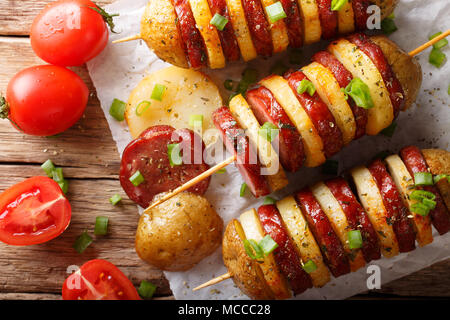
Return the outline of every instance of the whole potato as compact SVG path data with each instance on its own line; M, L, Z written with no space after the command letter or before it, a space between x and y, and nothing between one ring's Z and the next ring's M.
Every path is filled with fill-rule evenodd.
M187 192L183 192L175 196L141 216L137 230L135 245L136 251L141 259L165 271L184 271L190 269L204 258L213 253L221 244L223 225L223 221L205 197Z

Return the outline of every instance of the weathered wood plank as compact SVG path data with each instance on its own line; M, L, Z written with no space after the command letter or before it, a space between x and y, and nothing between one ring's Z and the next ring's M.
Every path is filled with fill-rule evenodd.
M53 1L53 0L2 0L0 3L0 35L28 35L30 31L31 25L35 17L45 6L47 4ZM93 1L100 6L114 2L114 0L98 0Z

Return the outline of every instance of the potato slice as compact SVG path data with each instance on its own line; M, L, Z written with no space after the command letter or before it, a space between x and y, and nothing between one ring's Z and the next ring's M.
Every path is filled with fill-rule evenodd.
M353 77L358 77L368 85L372 99L374 103L374 107L368 110L368 121L366 131L368 135L375 135L392 123L394 119L393 108L388 91L385 86L384 82L380 73L368 56L358 49L358 47L345 39L340 39L334 42L329 45L328 50L332 54L352 73Z
M274 23L270 22L268 13L267 12L267 7L273 4L278 1L272 0L261 0L262 5L266 14L266 18L270 26L270 30L273 44L274 53L285 51L289 44L289 40L286 26L283 19L279 20Z
M354 14L352 5L351 1L349 1L345 3L345 4L338 12L338 30L340 34L346 34L354 32L355 30Z
M172 64L184 68L189 68L189 66L185 52L184 44L176 23L177 16L170 0L154 0L148 2L141 20L141 37L159 58Z
M279 162L279 158L272 145L271 142L262 137L259 133L260 126L258 122L246 101L241 95L237 95L229 103L230 110L235 118L243 129L247 130L247 134L252 144L257 147L258 154L262 165L265 167L265 175L267 175L267 179L272 192L279 190L287 186L289 182L283 169Z
M450 152L445 150L437 149L423 149L422 153L432 174L434 175L445 174L450 174ZM440 179L436 184L443 199L449 211L450 209L450 182L446 179Z
M398 155L391 155L385 159L390 173L393 178L396 185L402 196L403 201L408 209L415 203L418 201L410 198L410 194L415 190L413 177L409 173L404 163ZM431 219L429 215L425 217L415 213L411 212L413 219L416 232L416 237L420 247L422 247L432 242L433 240L431 223Z
M246 19L244 10L242 5L241 0L225 0L229 11L230 18L240 50L242 56L244 61L248 61L253 59L257 57L257 53L253 43Z
M351 174L355 183L360 201L368 215L369 219L378 235L382 252L385 257L389 258L395 256L399 253L399 245L392 226L388 223L387 216L387 212L383 202L382 197L376 183L368 169L362 165L351 170Z
M125 114L132 138L136 138L146 129L151 126L158 125L170 125L177 129L189 128L189 120L191 115L204 115L203 130L215 128L211 116L213 111L222 106L223 102L217 87L206 75L198 71L171 66L167 68L157 71L144 78L132 92L129 98ZM162 101L151 100L151 95L156 84L167 86ZM137 107L142 101L147 101L152 104L147 109L140 107L141 116L136 113ZM204 141L208 144L212 141Z
M291 293L286 280L281 273L277 264L276 263L273 253L268 254L260 265L260 266L264 274L264 278L277 299L286 299L291 297ZM240 215L240 221L246 237L248 239L252 239L258 242L264 238L265 234L257 213L255 209L252 209Z
M209 65L211 69L216 69L225 67L225 57L222 48L219 36L216 27L210 24L211 18L212 20L212 15L209 7L208 0L189 0L191 8L197 27L201 34L205 44L207 52Z
M327 105L336 121L336 123L342 133L343 141L344 144L348 144L354 139L356 132L356 122L352 111L346 99L345 95L341 90L339 84L331 71L317 62L313 62L302 69L305 74L314 85L320 97Z
M313 43L320 41L322 32L320 20L319 15L319 11L318 6L316 0L297 0L300 8L300 12L302 16L304 36L304 43L305 45Z
M338 236L347 254L352 272L359 269L365 265L365 261L361 249L353 250L349 248L348 232L352 230L348 223L347 218L342 208L329 189L322 181L310 188L314 196L319 203L322 209L327 216L334 230Z
M286 230L300 254L301 260L299 263L305 263L310 260L312 260L318 268L309 274L315 287L321 287L330 281L330 273L324 261L319 247L315 239L308 226L308 224L301 211L294 197L289 196L275 203L285 224Z
M288 83L285 79L280 76L273 75L263 80L259 83L269 89L286 112L290 119L295 125L303 140L306 156L305 166L310 167L315 167L320 165L325 162L326 158L323 149L323 142L308 115L301 105Z

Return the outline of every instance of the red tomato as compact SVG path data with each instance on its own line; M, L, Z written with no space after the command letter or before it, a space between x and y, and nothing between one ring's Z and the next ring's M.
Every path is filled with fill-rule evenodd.
M33 177L13 186L0 194L0 241L13 245L21 246L39 244L43 243L55 238L65 231L70 222L71 216L71 207L69 202L65 197L59 185L53 180L46 177Z
M96 56L104 49L108 42L109 32L106 24L101 14L92 9L97 7L92 1L86 0L60 0L47 5L44 9L34 20L31 31L31 45L36 54L45 61L52 64L63 66L79 66L90 60Z
M113 264L105 260L98 259L87 262L76 272L69 276L64 282L62 290L62 296L64 300L141 300L137 291L129 279Z
M12 78L8 85L6 96L7 110L0 117L8 117L15 126L26 134L41 136L50 136L58 134L66 130L75 124L83 114L86 107L89 96L89 91L86 85L78 75L70 70L62 67L47 65L28 68L21 71Z

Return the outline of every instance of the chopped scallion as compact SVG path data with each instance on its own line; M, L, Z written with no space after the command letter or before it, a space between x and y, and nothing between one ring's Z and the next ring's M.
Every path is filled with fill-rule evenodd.
M370 109L374 107L374 104L370 92L368 85L359 78L353 78L345 89L342 90L345 94L350 96L354 101L357 106L366 109Z
M143 298L146 299L151 299L153 296L157 288L157 286L145 280L144 280L142 281L141 282L138 290L138 294Z
M286 18L287 16L280 1L274 3L273 4L266 7L266 12L268 16L270 23L274 23L278 21L279 20Z
M362 236L360 230L352 230L347 233L348 237L349 244L349 248L353 250L353 249L357 249L361 248L363 243Z
M268 141L271 142L276 138L279 132L279 130L277 126L270 122L265 122L259 129L259 135Z
M203 115L190 115L189 122L189 126L192 128L201 128L203 127L203 123L204 119Z
M425 198L422 200L422 204L423 204L429 208L430 210L434 210L436 206L436 201Z
M266 197L264 200L263 205L272 205L276 203L276 200L271 197Z
M161 84L156 84L152 92L151 99L159 101L162 101L163 97L164 94L167 88L167 87Z
M422 216L426 216L429 214L430 210L430 208L426 205L422 203L415 203L410 206L410 211L414 213L418 214Z
M297 91L299 94L303 94L304 92L308 92L309 95L312 96L314 95L316 90L312 82L306 79L303 79L297 89Z
M180 154L181 153L181 149L180 144L168 144L168 154L169 160L171 167L182 165L182 158Z
M41 165L41 167L50 179L51 178L53 177L53 170L55 170L55 167L51 160L49 159Z
M443 174L439 174L439 175L434 176L434 184L435 184L442 179L447 178L449 181L450 184L450 175Z
M215 26L218 30L223 31L228 22L229 22L227 18L217 13L215 13L215 14L212 19L211 18L210 24Z
M309 274L317 270L317 266L314 261L310 259L305 263L302 266L303 270Z
M426 199L435 200L436 196L431 192L423 190L416 190L412 191L410 195L409 194L410 199L421 201L424 199Z
M247 188L247 184L245 183L243 183L240 188L240 197L244 197L245 195L246 190Z
M333 11L337 11L341 10L344 6L344 5L348 3L348 0L332 0L331 5L331 10Z
M122 200L122 197L120 195L116 194L112 196L109 200L111 204L115 206L116 205Z
M139 103L136 108L136 115L140 117L151 105L151 102L149 101L144 100Z
M245 239L243 242L245 250L247 254L251 259L255 260L262 259L264 255L264 254L261 248L255 240L251 239Z
M433 178L431 173L427 172L416 172L418 173L414 173L414 181L416 186L424 186L433 185Z
M440 68L443 64L446 58L446 56L440 49L432 48L432 49L429 56L429 63L433 65L438 68Z
M88 231L84 231L76 240L73 246L73 247L79 254L83 253L86 249L93 241L92 237L86 232Z
M217 169L216 174L223 174L227 172L226 169L227 168L222 168L218 170Z
M138 169L129 179L130 181L136 188L138 186L146 180L144 178Z
M258 244L259 246L262 250L265 256L267 256L271 253L277 248L278 248L278 244L272 239L270 235L266 235L263 239L260 240Z
M126 103L118 99L114 99L112 103L110 108L109 113L112 117L118 121L123 121L125 117L124 116L126 108Z
M445 38L440 40L434 44L433 45L434 48L437 49L441 49L446 46L448 45L448 40ZM437 32L429 37L429 40L431 40L438 36L442 34L442 32Z
M108 224L109 220L108 217L101 216L97 216L99 217L96 217L96 220L94 232L95 235L105 235L107 234Z

